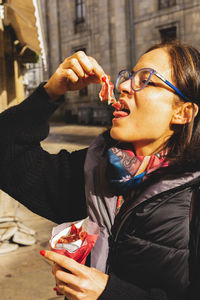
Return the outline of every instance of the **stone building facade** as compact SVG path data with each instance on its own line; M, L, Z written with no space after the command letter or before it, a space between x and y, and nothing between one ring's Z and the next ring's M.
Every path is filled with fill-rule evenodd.
M182 41L190 44L194 46L198 49L200 49L200 40L199 36L200 20L200 0L147 0L149 1L141 0L134 0L134 29L135 53L136 59L151 45L164 39L172 38L176 38Z
M111 80L114 81L118 72L122 69L130 69L140 55L154 43L171 38L176 38L200 48L199 38L200 18L200 0L96 0L41 0L43 9L43 17L46 24L46 34L48 47L48 69L45 74L47 79L54 72L59 64L66 57L70 56L76 51L83 50L89 55L94 57L102 66L107 73L111 75ZM66 101L59 114L63 114L65 109L73 114L77 114L78 109L83 106L97 106L101 105L98 100L98 93L101 86L91 85L86 89L78 92L68 93L65 95Z
M46 73L46 79L52 74L63 59L71 55L76 51L83 50L89 55L94 57L102 66L107 73L111 75L112 80L114 80L119 70L130 67L130 56L129 37L129 5L127 0L117 0L113 1L107 0L81 0L77 1L67 0L42 0L44 15L44 19L46 22L46 33L48 48L49 67ZM72 111L73 114L77 114L78 107L85 106L99 106L98 95L101 86L95 85L91 85L86 89L79 92L67 93L65 108ZM62 112L64 111L62 106Z

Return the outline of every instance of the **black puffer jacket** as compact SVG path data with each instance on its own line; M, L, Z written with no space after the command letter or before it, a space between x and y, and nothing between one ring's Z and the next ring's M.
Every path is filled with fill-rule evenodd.
M158 173L154 173L137 188L129 197L130 199L121 208L119 213L115 218L114 226L110 225L108 220L112 218L115 210L111 203L115 203L116 195L116 190L107 184L108 180L106 175L107 163L107 147L112 146L114 142L109 135L108 131L94 141L89 148L85 163L87 167L85 168L86 180L87 199L90 198L88 204L90 217L101 226L101 236L108 237L112 228L112 234L110 237L110 250L107 269L109 273L114 272L118 277L146 290L153 288L160 288L166 292L167 296L171 299L186 299L191 280L190 276L191 258L192 245L190 245L191 231L191 205L194 194L198 203L199 197L195 195L199 188L200 182L200 171L192 172L174 172L173 168L163 168ZM97 257L100 257L100 261L103 265L103 256L106 243L102 238L102 242L97 245Z
M190 232L192 223L190 227L191 200L200 183L200 171L192 174L186 174L182 177L172 176L166 176L161 179L156 178L156 182L147 187L142 188L143 192L138 195L135 204L130 204L126 203L117 216L112 231L113 235L110 241L109 270L113 272L119 277L140 287L147 290L153 287L163 289L167 294L170 299L182 300L187 298L188 290L191 278L190 272L195 272L195 266L191 261L191 254L194 250L194 245L190 244ZM199 197L195 199L199 202Z

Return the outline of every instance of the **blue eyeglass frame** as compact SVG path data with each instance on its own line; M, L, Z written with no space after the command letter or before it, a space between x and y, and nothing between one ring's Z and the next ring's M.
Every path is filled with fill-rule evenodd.
M122 72L128 72L129 76L127 79L127 80L131 79L131 87L133 91L137 92L141 90L146 87L152 75L155 75L160 79L166 84L174 90L180 97L186 101L188 101L188 98L185 96L184 96L182 92L171 83L155 70L151 68L142 68L137 71L133 73L132 73L127 70L121 70L118 75L115 86L115 88L117 84L119 79L122 74ZM133 80L137 73L141 71L150 71L150 74L148 80L147 80L142 88L135 90L133 86Z

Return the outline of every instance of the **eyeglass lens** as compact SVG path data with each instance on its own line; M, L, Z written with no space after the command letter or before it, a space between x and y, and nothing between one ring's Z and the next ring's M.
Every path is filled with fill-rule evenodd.
M151 75L152 74L150 70L140 70L134 74L136 76L133 76L132 83L132 87L134 91L138 91L144 88L148 83L150 79Z
M152 74L151 70L145 69L141 70L139 70L133 74L128 71L125 70L120 72L116 82L115 88L118 93L119 93L119 86L124 82L130 79L131 79L131 86L134 91L138 91L144 88L148 83L150 79Z

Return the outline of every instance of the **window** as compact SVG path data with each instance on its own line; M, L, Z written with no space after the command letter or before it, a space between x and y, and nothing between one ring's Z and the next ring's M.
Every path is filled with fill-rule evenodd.
M85 21L85 0L76 0L76 23L81 23Z
M78 33L86 32L87 28L85 20L86 13L85 0L75 0L75 15L74 26L74 30L75 34Z
M175 40L177 37L177 30L176 26L171 26L173 27L169 27L164 29L160 29L160 34L161 40L162 42L166 42L171 40Z
M176 0L159 0L158 4L159 10L171 7L176 5Z

